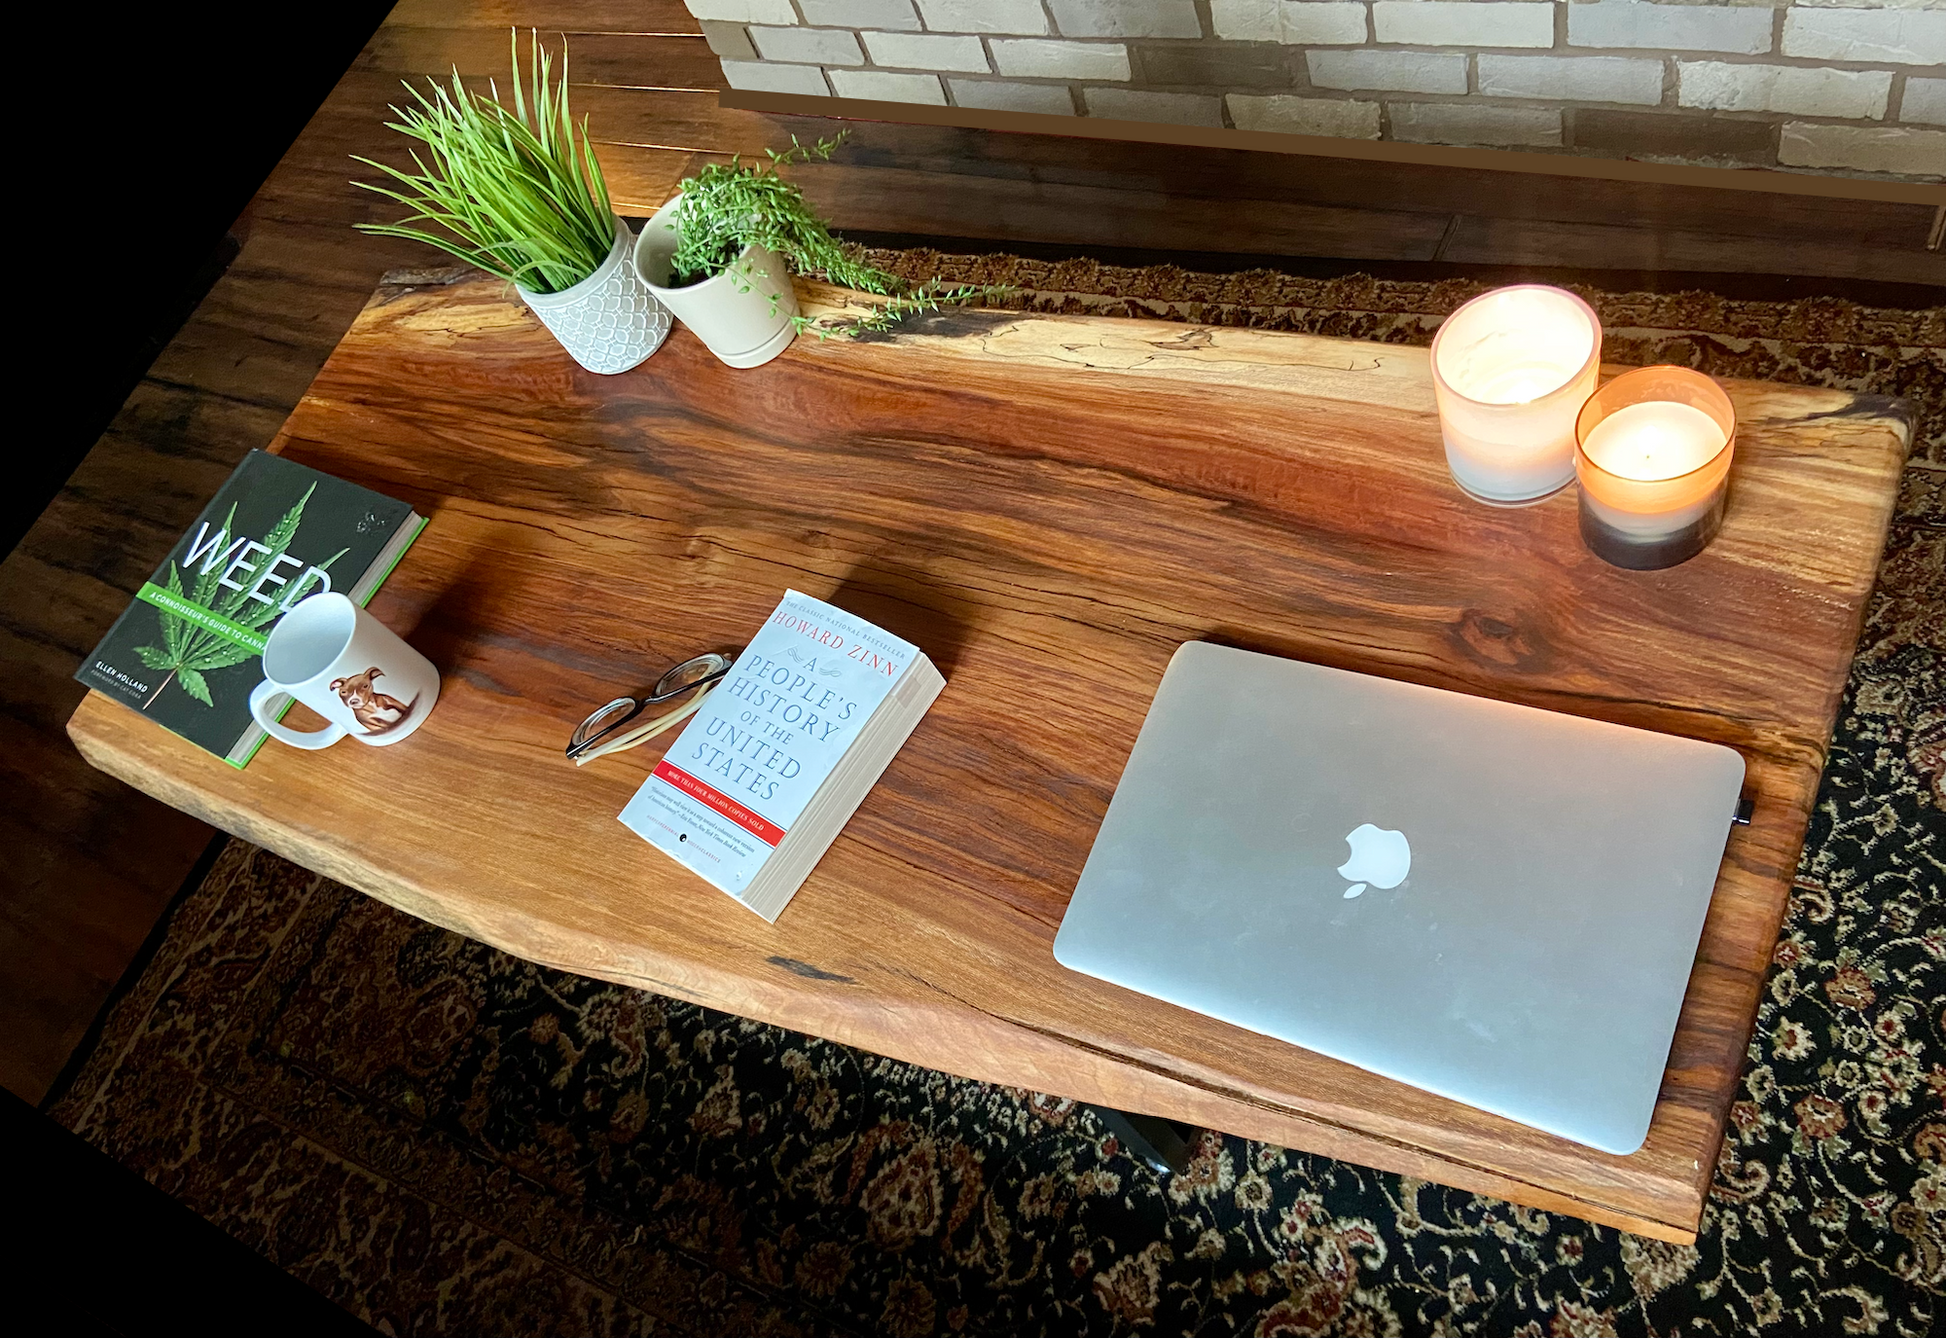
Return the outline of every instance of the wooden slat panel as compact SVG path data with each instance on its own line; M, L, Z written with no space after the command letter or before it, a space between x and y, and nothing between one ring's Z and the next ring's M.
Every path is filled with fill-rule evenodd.
M645 218L676 194L682 180L710 161L720 161L721 155L670 150L652 150L600 144L598 153L616 210L626 215Z
M625 33L549 32L539 34L550 50L559 53L565 45L568 71L573 82L647 89L683 89L715 92L725 87L720 63L700 36L645 35ZM389 24L381 29L358 59L355 69L446 78L456 65L462 75L499 79L504 89L511 65L509 34L505 30L412 27ZM524 62L529 38L524 30L518 37Z
M1658 271L1736 271L1750 263L1751 238L1728 231L1700 231L1691 226L1649 229L1618 224L1468 215L1458 220L1439 258L1456 263L1521 264ZM1928 251L1919 245L1894 246L1865 242L1854 228L1834 222L1806 228L1788 245L1771 244L1763 262L1774 273L1946 285L1946 252Z
M1556 177L1336 158L966 129L956 127L779 115L777 139L787 143L791 132L809 140L845 127L851 137L839 160L928 169L1147 190L1177 198L1223 200L1237 197L1356 207L1418 210L1686 230L1796 241L1822 231L1867 245L1923 253L1932 206L1805 196L1765 196L1698 187Z
M1105 142L1143 142L1194 152L1231 150L1486 172L1740 192L1934 205L1943 187L1930 183L1758 169L1738 170L1588 154L1476 147L1236 129L1166 122L1009 111L737 89L724 95L726 105L783 116L837 117L872 122L885 120L1032 135L1066 135Z
M575 110L588 116L591 136L601 141L655 147L669 147L761 155L766 148L788 147L790 133L762 114L721 108L715 94L646 90L596 86L575 88L572 97Z
M835 228L994 239L996 245L1020 238L1085 245L1200 249L1213 241L1208 215L1154 194L985 177L969 192L967 179L953 174L812 163L792 168L790 173ZM1419 213L1342 209L1233 198L1223 205L1229 236L1248 235L1268 252L1298 255L1336 255L1375 259L1432 260L1448 224L1443 216ZM659 182L660 155L626 146L603 145L600 155L618 206L645 212L665 201L673 190L646 195L638 182Z
M368 76L366 84L336 91L253 200L254 226L239 258L172 342L59 496L0 567L0 741L17 818L2 835L19 854L0 867L0 1083L30 1102L40 1099L213 834L201 821L104 778L75 753L63 725L84 692L69 675L246 451L266 445L386 270L419 258L420 247L360 235L336 223L289 228L278 219L350 197L348 153L382 145L381 113L398 86L390 76ZM143 201L118 201L139 212Z
M1579 545L1571 496L1512 513L1467 504L1445 478L1422 350L1233 329L990 313L952 314L874 345L804 340L764 370L730 373L681 332L637 374L584 376L498 284L473 279L435 290L389 290L364 313L285 428L292 457L413 501L435 522L373 606L446 669L440 708L407 748L266 751L240 776L107 701L86 702L69 728L89 760L161 797L407 910L542 962L662 991L966 1075L1166 1114L1681 1240L1695 1228L1904 453L1903 423L1849 394L1740 383L1736 499L1720 539L1689 565L1650 575L1608 569ZM1748 757L1758 814L1732 838L1647 1147L1613 1158L1061 970L1048 945L1164 662L1180 640L1210 636L1268 651L1729 743ZM766 925L647 849L612 821L651 759L575 771L559 758L560 737L585 706L659 662L744 636L786 583L837 599L934 653L950 686L777 926ZM782 956L820 968L816 980L775 965Z
M700 26L680 0L398 0L389 16L388 24L405 26L494 29L504 34L509 27L584 31L700 35Z

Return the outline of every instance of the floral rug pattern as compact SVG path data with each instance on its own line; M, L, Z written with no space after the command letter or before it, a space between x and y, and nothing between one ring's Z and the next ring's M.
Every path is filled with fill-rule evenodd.
M1234 1138L1205 1136L1189 1173L1162 1180L1129 1157L1084 1108L1044 1096L965 1081L698 1007L537 967L413 919L239 842L176 911L160 950L116 1008L54 1115L315 1288L390 1334L934 1335L1666 1335L1929 1334L1946 1284L1946 378L1946 314L1594 292L1613 356L1906 396L1920 408L1919 433L1698 1243L1682 1248L1455 1190ZM881 252L875 260L1025 288L1020 304L1253 323L1422 343L1468 286L1324 281Z

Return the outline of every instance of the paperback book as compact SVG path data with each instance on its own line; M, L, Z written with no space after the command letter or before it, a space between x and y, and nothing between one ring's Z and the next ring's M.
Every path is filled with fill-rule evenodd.
M247 697L262 677L260 658L267 635L284 612L308 595L336 589L363 605L381 585L426 523L406 504L264 451L253 451L238 467L75 674L78 681L115 699L241 769L267 736L251 717Z
M917 647L829 604L790 590L619 816L632 831L769 921L775 921L943 688L944 678Z

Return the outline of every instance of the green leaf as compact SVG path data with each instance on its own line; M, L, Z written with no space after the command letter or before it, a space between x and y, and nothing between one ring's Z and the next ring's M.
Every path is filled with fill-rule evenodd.
M170 653L178 656L181 652L185 624L178 618L158 610L159 619L164 643ZM168 566L167 577L167 590L179 597L185 597L175 563L171 562Z
M191 667L183 666L177 669L177 682L194 698L206 706L212 706L213 702L208 687L201 674Z
M268 566L276 564L285 555L299 528L305 506L316 489L314 481L299 499L278 521L261 541L268 551L258 556L248 580L238 580L239 589L234 590L216 607L216 611L234 620L247 602L256 610L275 610L275 601L267 605L258 600L250 600L249 592L256 579Z
M258 653L159 607L163 647L140 647L136 652L150 670L173 672L186 693L206 706L214 704L203 674L244 662ZM228 563L220 560L227 546L212 556L210 569L198 575L190 591L185 595L175 562L169 562L165 580L171 593L230 618L255 630L275 616L278 600L268 604L248 598L251 581L238 583L242 588L228 591L220 602L211 603ZM252 567L258 573L285 554L300 528L303 510L314 490L315 483L279 519L262 541L268 550ZM228 543L235 543L233 504L221 532ZM327 568L349 550L342 549L321 565Z
M258 652L234 642L224 641L217 646L187 662L183 667L206 673L229 667L258 657Z
M429 81L425 90L408 84L411 102L387 127L420 145L409 151L415 172L361 158L355 160L382 173L391 184L356 183L411 210L402 220L354 225L364 232L419 240L535 292L557 292L582 280L605 261L614 243L613 205L597 164L585 120L577 126L569 107L566 55L556 73L553 56L532 29L524 72L516 29L510 29L513 98L511 108L500 101L496 85L489 84L491 96L469 91L455 68L450 88Z
M234 532L235 508L234 502L220 530L221 541L214 552L207 554L203 560L204 566L196 577L188 597L191 601L206 607L218 588L218 582L228 564L225 558L237 537Z

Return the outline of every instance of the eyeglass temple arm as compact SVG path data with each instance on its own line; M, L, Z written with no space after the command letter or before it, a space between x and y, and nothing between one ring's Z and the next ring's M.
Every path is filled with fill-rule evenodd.
M713 690L714 684L709 684L688 703L644 725L637 727L576 755L573 760L578 767L602 756L632 748L647 741L693 714Z

